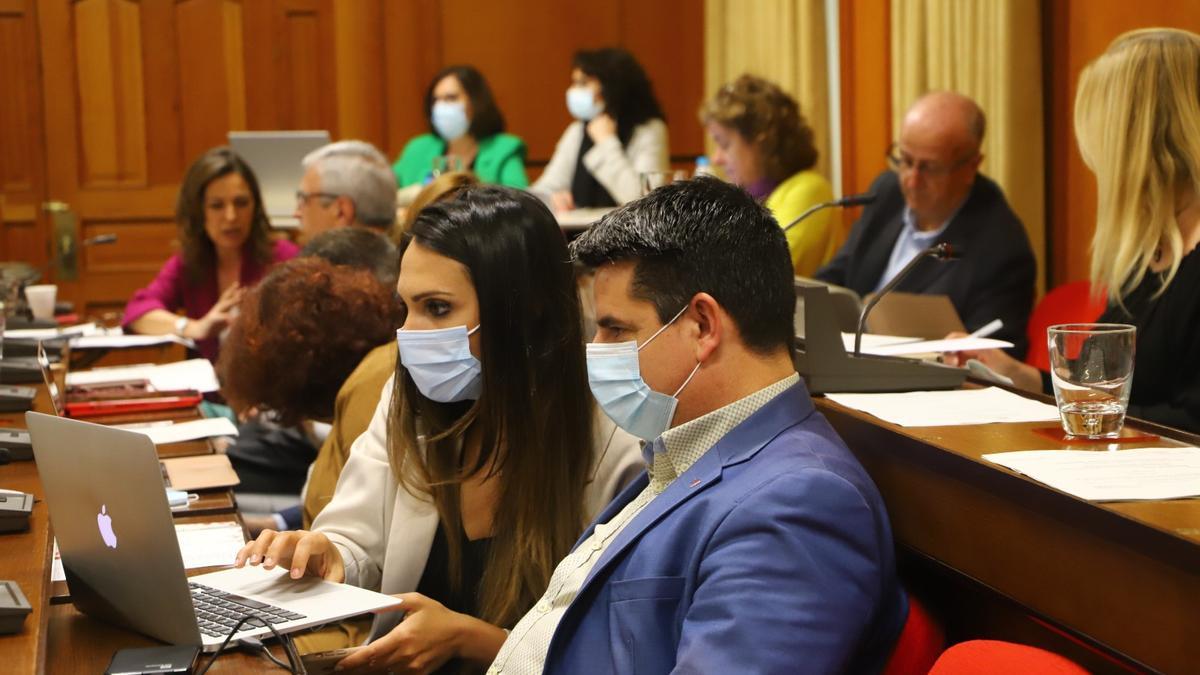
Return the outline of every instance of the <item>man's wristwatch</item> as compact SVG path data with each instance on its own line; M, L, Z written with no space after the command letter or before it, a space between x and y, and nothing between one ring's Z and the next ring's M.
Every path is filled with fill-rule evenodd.
M190 319L187 317L179 317L175 322L174 327L174 331L176 335L183 336L184 331L190 322Z

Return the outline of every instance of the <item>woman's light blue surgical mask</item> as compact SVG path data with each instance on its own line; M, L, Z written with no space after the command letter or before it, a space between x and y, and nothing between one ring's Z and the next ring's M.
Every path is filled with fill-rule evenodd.
M479 399L482 387L482 373L480 361L470 352L469 336L479 329L479 325L468 331L466 326L432 330L397 330L397 341L401 363L405 366L420 392L431 400L445 403Z
M468 132L470 124L466 111L464 103L460 102L437 101L433 105L431 113L432 124L438 135L447 141L453 141L463 136Z
M617 343L589 343L586 347L587 366L591 391L602 409L618 427L646 441L653 441L669 428L678 403L677 397L691 380L700 367L699 361L680 387L671 395L653 391L645 382L640 373L639 352L678 319L686 309L686 305L679 313L639 346L636 341Z
M586 86L575 85L568 88L566 92L566 101L568 110L573 117L582 121L590 121L604 112L604 104L597 101L592 89Z

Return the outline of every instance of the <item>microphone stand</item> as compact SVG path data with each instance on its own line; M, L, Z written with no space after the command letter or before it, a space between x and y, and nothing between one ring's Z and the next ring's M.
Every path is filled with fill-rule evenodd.
M854 356L861 356L861 343L869 313L882 298L893 290L911 273L913 269L927 257L940 261L946 261L955 260L961 257L961 252L955 249L952 245L943 242L932 246L918 254L870 299L861 312L855 337Z
M851 195L843 198L818 204L809 208L782 228L785 233L789 230L817 212L829 208L859 206L870 204L875 200L875 194L867 194Z

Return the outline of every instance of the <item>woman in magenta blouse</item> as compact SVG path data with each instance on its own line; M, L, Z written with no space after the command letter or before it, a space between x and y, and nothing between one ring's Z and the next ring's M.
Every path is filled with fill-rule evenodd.
M175 334L195 340L199 354L214 361L218 352L218 336L230 321L245 289L257 283L274 264L294 257L299 248L290 241L269 239L268 225L257 181L249 166L227 147L210 149L192 164L185 175L176 205L176 215L181 251L171 257L148 286L135 292L125 308L123 327L129 332L147 334Z

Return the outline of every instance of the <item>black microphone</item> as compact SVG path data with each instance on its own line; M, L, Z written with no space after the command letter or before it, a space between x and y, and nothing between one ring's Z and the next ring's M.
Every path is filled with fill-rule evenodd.
M890 292L913 271L915 267L927 257L940 261L947 261L956 260L962 257L963 250L948 243L942 242L929 247L917 255L903 268L882 288L878 291L864 307L861 312L855 337L854 356L860 356L862 335L865 331L866 320L870 312L880 299Z
M852 195L813 206L782 228L784 232L786 232L813 214L823 209L837 207L851 207L868 205L876 199L876 195L872 193L862 193L864 194Z
M89 246L109 244L115 243L117 240L117 234L107 233L109 234L102 234L94 236L84 240L82 242L84 246Z

